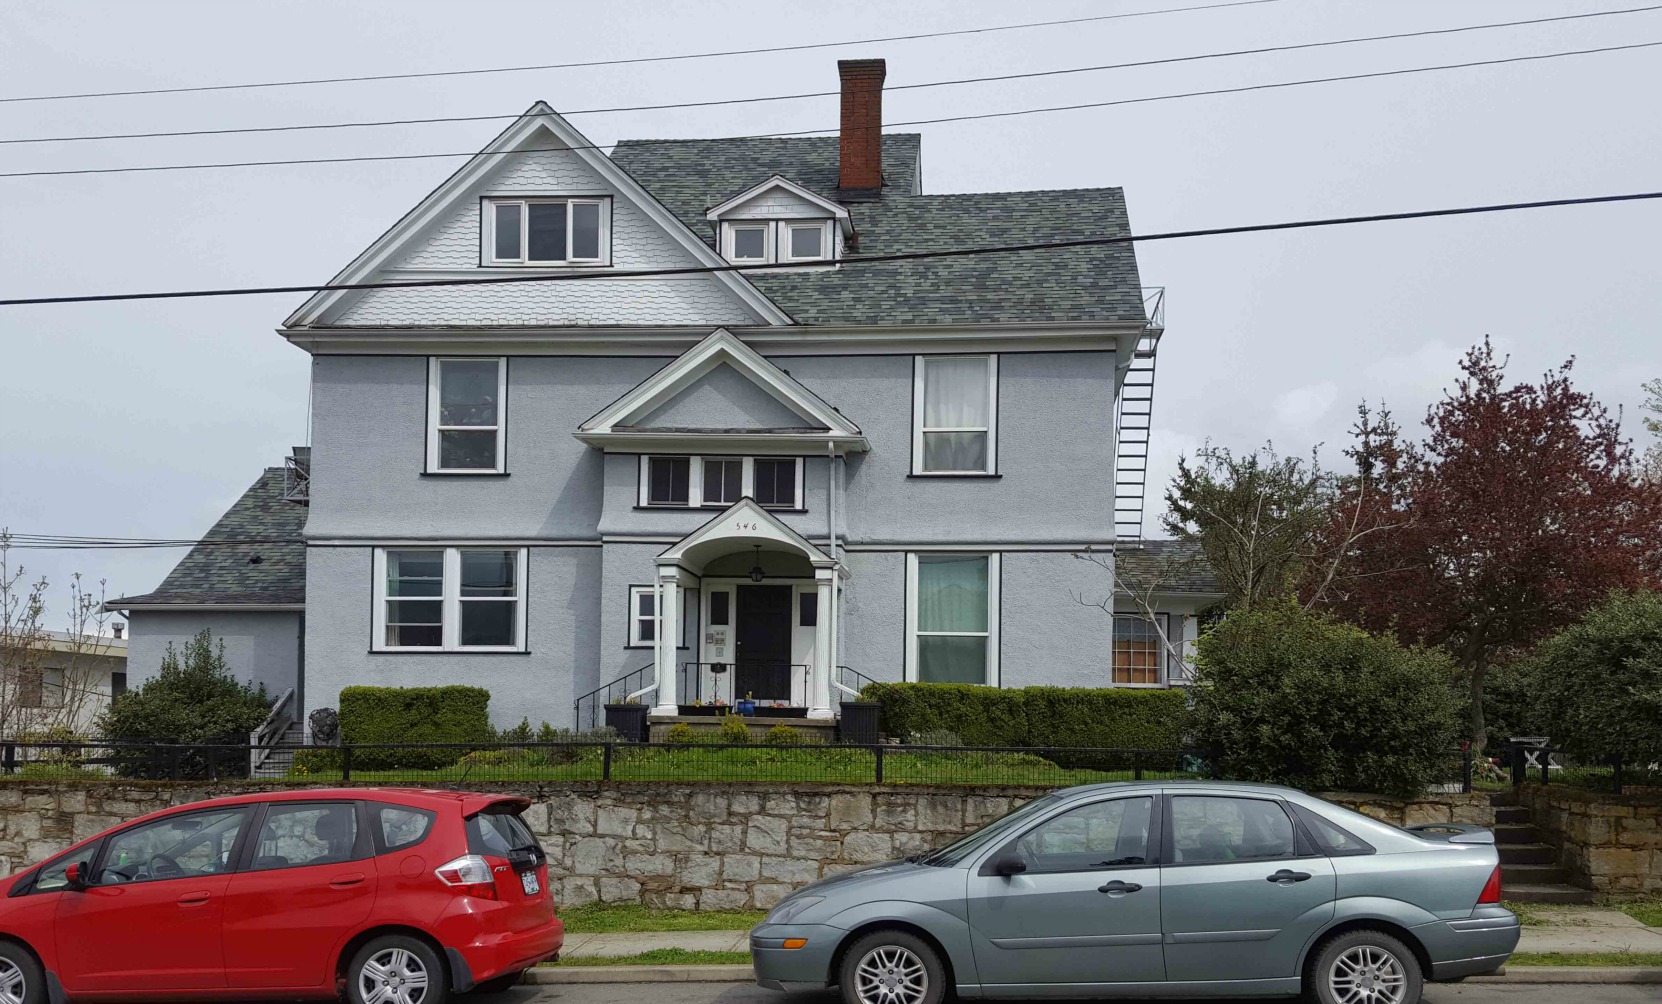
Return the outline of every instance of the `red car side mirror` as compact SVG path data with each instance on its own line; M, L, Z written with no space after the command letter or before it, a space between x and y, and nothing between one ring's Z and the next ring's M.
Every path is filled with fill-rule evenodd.
M89 884L84 873L84 865L80 862L72 862L67 865L65 870L66 888L73 891L82 891L88 888Z

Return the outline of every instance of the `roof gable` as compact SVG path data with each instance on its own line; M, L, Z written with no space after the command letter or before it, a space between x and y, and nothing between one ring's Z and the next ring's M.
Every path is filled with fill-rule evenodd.
M824 425L783 401L726 361L722 361L678 392L629 424L629 428L706 428L764 430L795 428L824 429Z
M709 220L741 219L835 218L845 236L852 232L849 210L777 174L711 208L706 215Z
M704 561L730 550L757 547L767 550L783 550L803 554L815 567L834 567L835 560L754 500L745 497L660 553L658 564L696 562L701 566Z
M562 167L589 191L549 191L544 180L542 194L611 194L638 212L641 224L692 265L724 266L714 250L627 172L616 165L546 103L536 103L329 281L331 285L370 282L388 268L452 268L457 264L440 252L437 259L423 255L415 245L431 236L443 244L460 242L468 268L477 268L477 236L478 198L492 193L497 179L506 178L507 189L523 194L538 176L558 175ZM475 300L485 291L511 291L522 300L528 291L609 284L608 280L560 283L362 291L340 290L317 292L285 321L285 328L338 322L355 303L372 298L412 303L407 323L422 323L422 308L434 304L436 295ZM743 276L730 271L693 277L693 283L718 289L743 306L744 318L730 315L723 323L790 324L790 318ZM431 323L489 323L479 319L455 320L438 316ZM349 318L349 323L388 323L385 319ZM595 319L575 317L573 323L593 323ZM688 318L689 323L709 323L705 318ZM614 230L614 248L621 235ZM571 271L552 267L550 273Z

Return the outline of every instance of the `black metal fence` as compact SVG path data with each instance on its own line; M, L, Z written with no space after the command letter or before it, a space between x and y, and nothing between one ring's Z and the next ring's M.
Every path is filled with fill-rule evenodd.
M1588 790L1620 794L1630 789L1662 790L1662 765L1640 762L1629 762L1619 754L1604 761L1589 763L1562 749L1528 742L1508 743L1507 756L1511 784L1518 785L1532 782L1548 785L1556 784Z

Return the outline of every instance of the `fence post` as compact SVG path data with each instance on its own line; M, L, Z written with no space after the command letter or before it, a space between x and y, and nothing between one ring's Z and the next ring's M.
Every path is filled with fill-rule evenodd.
M1510 745L1511 771L1511 779L1514 787L1520 786L1527 781L1526 755L1524 747L1520 744L1514 743Z
M1541 755L1540 769L1541 773L1541 782L1544 786L1550 784L1551 750L1543 746L1540 751Z
M15 772L17 768L17 757L16 744L8 742L4 744L3 757L3 764L5 773L9 774Z
M351 775L352 745L342 744L342 781L350 781Z
M1141 761L1139 755L1133 754L1132 759L1134 780L1139 781L1143 780L1143 771Z
M152 744L148 748L147 758L148 762L148 780L161 780L161 751L159 746Z
M218 751L216 747L210 746L205 746L200 748L202 749L206 758L208 779L212 781L217 781L217 767Z
M1462 793L1469 794L1473 792L1473 776L1474 758L1470 743L1463 743L1462 748Z
M1618 753L1613 759L1613 780L1614 794L1621 795L1623 786L1623 757Z
M603 746L603 762L602 781L609 781L611 777L613 750L613 746L611 742L606 742Z
M875 758L875 768L874 783L883 784L884 776L883 744L878 744L873 747Z

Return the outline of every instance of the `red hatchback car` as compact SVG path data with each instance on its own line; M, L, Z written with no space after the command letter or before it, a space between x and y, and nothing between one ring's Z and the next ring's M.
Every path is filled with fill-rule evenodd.
M335 999L343 992L352 1004L442 1004L452 992L505 989L528 967L558 955L564 932L548 888L546 854L519 815L530 803L524 798L445 791L338 789L254 793L200 802L147 815L85 840L45 863L0 882L0 1004L57 1004L63 1000Z

